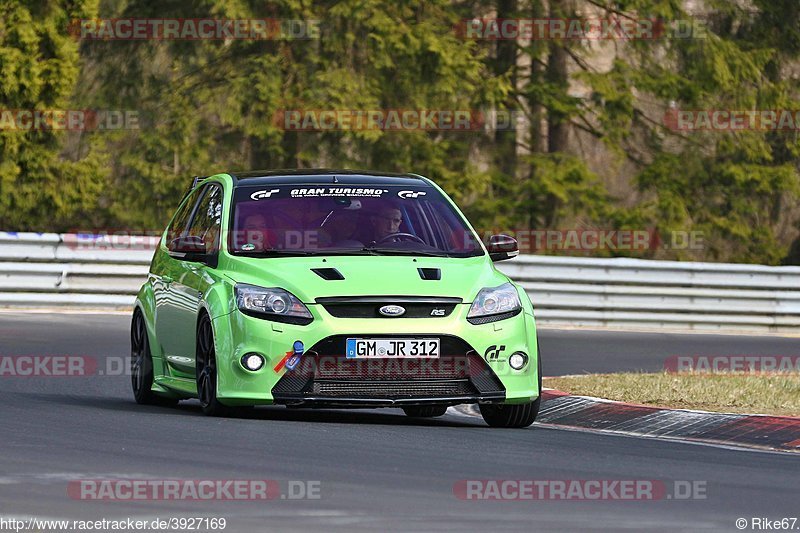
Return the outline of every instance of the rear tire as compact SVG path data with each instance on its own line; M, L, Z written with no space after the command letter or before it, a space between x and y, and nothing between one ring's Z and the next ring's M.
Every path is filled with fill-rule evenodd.
M198 323L196 349L196 369L197 391L203 413L208 416L228 416L232 413L232 409L220 403L217 397L217 369L215 347L211 322L207 314L202 314Z
M177 400L159 396L152 391L154 380L153 362L149 344L149 339L143 314L140 310L136 309L133 315L131 326L131 384L134 397L137 403L141 405L150 405L173 406L177 404Z
M479 405L480 413L487 424L492 427L509 428L522 428L530 426L536 419L540 408L542 388L542 376L541 353L538 346L538 335L537 338L537 361L538 389L539 395L535 401L526 403L510 405Z
M402 408L406 415L410 417L421 418L431 418L441 416L445 414L447 410L447 406L433 405L427 405L423 406L408 406Z

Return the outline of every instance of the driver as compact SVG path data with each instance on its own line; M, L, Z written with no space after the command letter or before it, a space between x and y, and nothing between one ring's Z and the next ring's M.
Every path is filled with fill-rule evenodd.
M402 222L402 214L400 209L391 205L388 205L383 207L369 218L372 226L374 238L374 242L379 242L390 235L397 233Z

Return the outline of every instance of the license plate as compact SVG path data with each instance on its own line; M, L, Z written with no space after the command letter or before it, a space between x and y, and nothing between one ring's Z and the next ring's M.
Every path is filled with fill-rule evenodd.
M348 338L346 342L346 358L356 359L375 358L439 358L440 352L440 339L366 339Z

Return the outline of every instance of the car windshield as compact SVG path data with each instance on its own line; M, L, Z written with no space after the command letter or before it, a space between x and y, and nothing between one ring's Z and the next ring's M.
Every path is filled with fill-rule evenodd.
M235 189L229 248L236 255L268 256L283 255L359 255L422 255L460 257L473 257L484 253L474 234L445 198L433 187L347 185L264 185L256 187L241 186Z

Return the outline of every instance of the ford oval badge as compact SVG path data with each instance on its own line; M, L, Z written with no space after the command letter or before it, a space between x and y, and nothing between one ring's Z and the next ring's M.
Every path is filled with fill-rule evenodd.
M380 314L389 317L399 317L406 313L406 309L401 306L397 305L385 305L380 308L379 311Z

